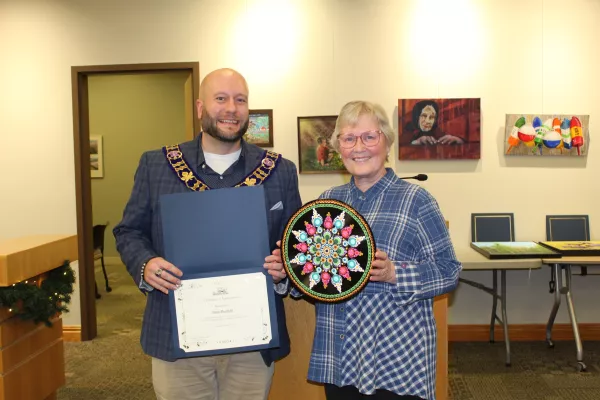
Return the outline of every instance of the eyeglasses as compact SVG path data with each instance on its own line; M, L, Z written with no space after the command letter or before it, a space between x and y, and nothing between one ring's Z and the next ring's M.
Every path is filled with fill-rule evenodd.
M380 140L380 136L383 132L379 130L371 131L364 132L358 135L348 134L338 136L338 140L341 147L345 149L349 149L353 148L356 144L359 137L360 137L363 144L367 147L372 147L377 145Z

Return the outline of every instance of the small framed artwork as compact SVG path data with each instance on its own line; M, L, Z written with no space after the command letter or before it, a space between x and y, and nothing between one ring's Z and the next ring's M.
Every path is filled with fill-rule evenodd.
M533 242L471 242L471 247L489 259L511 259L540 258L560 258L561 254L557 252Z
M553 156L574 157L586 156L590 141L589 134L589 115L555 114L506 114L504 155L525 156Z
M542 242L539 242L539 244L550 249L558 252L565 256L591 256L595 257L600 256L600 241L546 241Z
M480 159L481 115L479 98L445 98L441 99L398 99L399 147L399 160L445 160L468 159Z
M244 137L246 141L261 147L273 147L273 111L270 109L263 109L261 110L250 110L249 115L249 122L248 129Z
M102 135L90 135L90 166L91 178L103 178L103 154Z
M342 162L340 155L330 146L329 142L335 128L337 116L316 116L314 117L298 117L298 138L299 160L299 172L307 174L326 173L344 173L346 170Z

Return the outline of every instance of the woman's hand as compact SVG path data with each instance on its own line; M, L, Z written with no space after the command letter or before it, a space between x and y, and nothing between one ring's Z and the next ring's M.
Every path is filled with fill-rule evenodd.
M378 282L386 282L394 284L397 283L395 267L391 260L389 260L387 254L380 250L376 250L375 256L370 273L370 280Z
M433 136L425 135L411 142L412 145L433 145L438 144L436 140Z
M460 138L456 136L450 135L446 134L448 135L445 135L438 140L438 143L443 144L462 144L464 141Z
M280 247L281 241L277 241L277 249L273 250L272 254L265 258L265 262L263 266L272 277L275 284L279 283L286 277L286 273L284 269L282 260Z

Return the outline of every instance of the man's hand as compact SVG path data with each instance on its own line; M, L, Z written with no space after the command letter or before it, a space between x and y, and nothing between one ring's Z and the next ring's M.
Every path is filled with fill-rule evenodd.
M182 282L177 278L183 275L182 271L161 257L156 257L147 262L144 271L144 279L149 285L162 292L168 295L168 291L177 289L177 288Z
M281 242L279 240L277 243L277 249L273 250L272 254L265 258L265 262L263 266L272 277L275 284L279 283L286 277L286 273L284 269L281 254L280 246Z
M372 264L370 275L370 280L380 282L386 282L394 284L397 283L395 267L393 263L388 258L387 254L383 251L377 250L375 254L375 259Z

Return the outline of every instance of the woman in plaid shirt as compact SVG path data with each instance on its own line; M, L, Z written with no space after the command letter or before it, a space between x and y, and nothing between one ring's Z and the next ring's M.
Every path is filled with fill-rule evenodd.
M339 152L346 168L352 175L350 183L327 190L320 197L344 201L359 212L369 224L373 233L377 249L372 267L370 281L359 294L347 301L339 303L316 303L316 326L309 370L308 380L325 383L327 400L378 399L435 399L436 343L436 329L432 306L434 297L456 289L461 265L457 260L443 217L435 200L425 189L398 178L393 170L384 166L395 135L383 108L379 105L361 101L347 103L341 110L331 141L332 147Z

